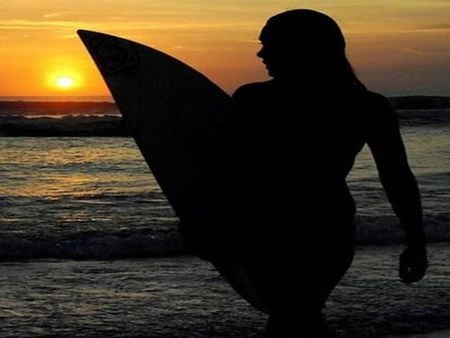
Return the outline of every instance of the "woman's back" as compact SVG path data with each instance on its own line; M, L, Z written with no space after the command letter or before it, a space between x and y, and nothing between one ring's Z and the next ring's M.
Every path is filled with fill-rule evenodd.
M395 115L381 95L369 92L363 88L355 86L352 90L319 93L293 86L289 89L273 80L268 82L245 85L236 91L234 98L237 109L236 124L239 128L236 151L240 152L240 162L248 164L246 181L251 183L250 191L261 198L255 200L254 208L270 207L266 213L280 213L282 208L286 214L296 213L306 217L325 208L332 211L333 218L350 217L354 214L354 206L345 183L345 179L352 167L355 157L374 131L371 127L384 123L375 121L385 118L395 120Z

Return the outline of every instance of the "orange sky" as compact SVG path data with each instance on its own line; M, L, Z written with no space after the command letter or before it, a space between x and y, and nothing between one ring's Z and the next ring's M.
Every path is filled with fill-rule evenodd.
M0 96L77 95L107 95L108 92L87 53L74 32L79 28L97 30L122 36L158 48L180 59L201 71L230 93L242 83L267 79L264 69L255 55L259 47L257 40L260 28L268 17L283 10L295 8L310 8L322 11L336 19L347 37L348 53L356 71L369 88L387 95L408 95L413 94L450 95L450 23L450 2L446 0L359 0L311 0L307 1L255 0L172 0L168 1L152 0L79 0L73 1L51 0L7 0L0 3L0 69L1 75ZM54 83L59 76L70 76L75 84L67 89L58 88Z

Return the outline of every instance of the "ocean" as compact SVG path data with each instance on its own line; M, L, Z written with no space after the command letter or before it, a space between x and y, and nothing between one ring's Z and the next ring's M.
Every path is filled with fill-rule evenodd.
M33 99L32 103L14 98L7 104L0 103L0 268L0 336L5 337L228 337L259 337L264 329L266 317L252 308L228 286L213 267L206 262L189 255L177 231L177 218L132 140L115 127L121 123L117 110L102 98L86 101L69 99L71 103L48 104L48 99ZM447 295L450 291L450 270L447 263L450 258L450 194L450 109L409 109L399 111L402 132L409 156L409 162L418 180L423 200L426 229L430 242L430 270L424 281L405 287L397 278L397 262L402 246L403 234L385 196L369 151L365 147L358 157L348 182L357 204L357 253L353 265L331 296L326 309L327 319L342 337L378 337L391 334L421 333L449 328L450 308Z
M176 230L178 220L131 138L124 137L72 136L36 137L30 136L0 137L0 171L2 179L0 183L0 259L55 257L93 259L138 257L187 253ZM450 230L447 226L450 219L450 110L403 110L399 111L402 133L408 153L411 167L417 178L422 195L427 231L432 242L450 240ZM379 182L375 166L369 151L365 147L358 157L348 182L357 204L357 239L360 244L385 244L402 242L403 235ZM79 101L54 103L35 100L33 102L19 101L0 103L0 131L5 130L12 117L23 128L33 124L35 130L45 130L49 125L65 123L65 130L73 130L91 119L106 121L112 116L119 120L119 113L110 103L100 100L85 102Z

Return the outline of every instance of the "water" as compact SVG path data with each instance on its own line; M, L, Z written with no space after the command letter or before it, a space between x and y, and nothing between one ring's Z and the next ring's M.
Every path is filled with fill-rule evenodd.
M0 336L117 337L244 337L262 333L266 317L254 310L230 288L210 265L194 257L179 255L185 252L182 242L176 231L177 219L136 147L132 139L120 137L0 137L0 260L0 324ZM450 255L448 243L434 243L429 247L430 267L427 277L419 283L406 287L397 280L397 260L402 248L385 244L401 240L402 235L378 180L375 166L368 150L363 149L348 180L358 206L358 239L361 244L376 244L359 246L353 265L331 296L326 309L327 319L339 332L349 337L374 337L394 333L426 332L431 330L448 329L449 305L447 300L450 272L447 265ZM432 241L449 241L450 125L450 113L444 111L446 118L430 119L443 113L421 111L419 120L402 119L402 130L412 168L417 177L422 193L427 230ZM57 260L53 258L82 258L88 261ZM33 258L33 261L14 261L18 258ZM173 257L147 258L162 255L177 255ZM96 259L129 258L124 260L98 260ZM146 257L143 261L130 257Z
M107 258L182 253L184 249L176 230L177 219L136 147L132 139L119 137L0 137L0 205L0 256L4 259L22 257L49 257ZM450 123L416 123L404 120L402 130L412 169L416 175L422 192L425 217L431 241L450 240L449 220L450 144ZM376 170L369 151L365 148L359 156L348 181L358 206L358 240L362 243L383 244L401 240L402 234L378 180Z
M401 130L411 168L417 179L423 200L424 212L427 216L438 218L443 215L447 214L450 208L450 126L402 126ZM381 193L381 186L379 182L375 164L369 151L366 146L358 157L354 167L347 180L359 207L359 214L370 216L379 216L387 212L390 207L385 198L376 199L376 194Z
M223 338L262 337L266 316L255 310L232 290L209 264L194 257L182 256L168 258L106 261L36 260L29 262L0 262L0 337L144 337L163 338L172 337ZM450 270L447 263L450 258L450 251L447 244L432 244L428 253L432 264L426 278L419 283L406 286L399 281L397 275L397 259L401 249L397 246L378 247L370 246L360 247L351 268L330 297L325 312L328 321L340 334L340 338L373 338L395 333L400 334L427 332L436 330L449 329L450 305L448 301Z

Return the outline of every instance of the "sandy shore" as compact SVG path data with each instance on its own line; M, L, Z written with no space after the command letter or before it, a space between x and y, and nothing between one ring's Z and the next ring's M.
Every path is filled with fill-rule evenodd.
M262 333L266 319L265 315L254 310L234 293L210 265L194 257L175 257L138 260L98 261L45 260L40 261L0 263L0 337L41 337L46 336L71 337L256 337ZM421 334L437 331L436 335L408 337L449 337L448 333L437 332L450 329L450 267L446 265L450 260L450 248L448 244L435 244L430 247L431 266L428 276L419 283L407 286L399 282L396 275L397 259L401 247L359 247L353 266L332 295L326 309L326 314L330 323L342 337L398 337L402 335Z
M446 330L444 331L440 331L429 333L408 335L394 336L391 335L383 337L384 338L446 338L450 337L450 330Z

